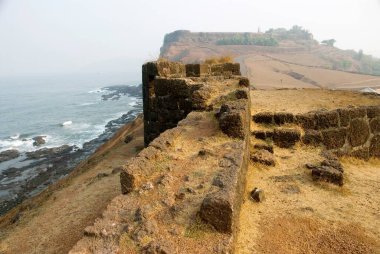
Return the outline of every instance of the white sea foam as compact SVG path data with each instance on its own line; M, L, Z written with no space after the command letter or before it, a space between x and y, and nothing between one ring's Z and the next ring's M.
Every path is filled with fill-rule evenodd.
M66 121L62 123L62 126L69 126L73 124L74 123L70 120L68 121Z
M0 140L0 152L3 151L13 149L15 149L21 152L30 151L36 150L35 149L34 145L33 147L33 142L35 142L31 139L13 139L9 138L9 139Z
M11 135L10 139L15 140L19 139L20 138L20 134L16 134L12 136Z
M89 91L88 93L103 93L107 91L108 90L106 90L102 88L97 88L97 89Z
M137 102L135 101L133 101L128 104L128 105L132 107L137 105Z

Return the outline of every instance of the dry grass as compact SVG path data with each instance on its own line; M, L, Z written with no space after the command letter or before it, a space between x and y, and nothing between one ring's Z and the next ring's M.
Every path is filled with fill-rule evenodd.
M314 89L301 89L299 90L277 90L273 91L263 90L259 90L251 91L251 102L253 113L268 111L270 112L281 111L297 113L304 113L315 110L325 109L329 110L346 107L350 105L354 106L369 105L380 105L380 96L364 95L358 92L344 91L337 91Z
M208 58L203 62L206 64L212 65L213 64L217 64L230 63L234 62L234 57L230 56L222 56L218 57L212 57Z
M290 253L295 254L299 253L310 254L336 253L355 254L367 254L376 253L375 246L375 241L367 236L364 228L357 224L347 223L331 223L310 217L302 216L284 216L260 222L260 229L262 234L258 241L258 253Z

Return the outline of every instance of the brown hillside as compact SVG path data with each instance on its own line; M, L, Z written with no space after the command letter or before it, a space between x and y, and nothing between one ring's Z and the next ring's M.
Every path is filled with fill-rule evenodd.
M161 50L161 56L170 60L188 63L201 62L208 58L223 55L233 56L242 66L242 74L248 77L256 88L318 88L341 89L353 89L357 90L364 87L370 87L376 89L380 88L380 76L365 75L377 73L377 69L367 69L379 61L366 55L359 60L356 52L341 50L337 48L320 44L311 38L307 39L293 39L279 40L279 46L233 45L218 45L218 41L240 35L236 33L192 33L188 31L178 31L166 36L164 44ZM249 33L253 36L262 36L262 34Z

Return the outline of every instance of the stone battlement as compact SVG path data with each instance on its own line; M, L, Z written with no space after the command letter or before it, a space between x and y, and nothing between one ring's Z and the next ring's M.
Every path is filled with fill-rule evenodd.
M239 79L240 73L240 65L237 63L230 63L210 65L206 64L191 64L185 65L180 63L163 61L145 63L142 68L143 78L143 86L145 145L147 145L161 133L166 130L175 127L179 121L183 119L193 110L211 110L213 102L212 100L223 88L218 87L218 80L231 79Z
M247 171L249 158L250 120L249 80L240 76L239 64L203 65L187 65L169 62L151 62L143 65L143 86L145 127L144 131L146 148L120 168L120 179L122 195L115 198L94 225L86 228L84 236L69 253L193 253L195 249L200 253L227 253L233 250L238 230L238 218L245 186L245 176ZM193 237L201 233L201 238Z

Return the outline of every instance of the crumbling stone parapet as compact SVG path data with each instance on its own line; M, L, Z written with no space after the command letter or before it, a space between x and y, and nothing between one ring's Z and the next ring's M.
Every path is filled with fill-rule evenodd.
M248 100L244 99L234 101L230 101L222 105L219 114L219 125L222 131L226 134L231 137L244 139L248 131L249 126L248 117L249 108L248 104Z

